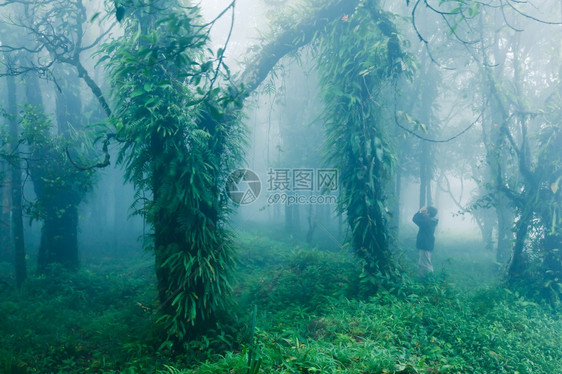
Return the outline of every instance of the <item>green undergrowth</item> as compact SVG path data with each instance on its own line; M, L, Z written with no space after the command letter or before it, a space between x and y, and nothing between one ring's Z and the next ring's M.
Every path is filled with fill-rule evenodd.
M239 257L231 309L224 311L214 329L193 341L188 352L180 353L159 349L164 335L156 322L157 307L152 261L145 256L143 260L118 261L114 259L87 266L73 274L55 268L50 275L33 276L20 291L0 289L0 373L245 373L562 373L562 323L557 312L506 289L487 271L490 260L485 253L478 253L478 243L442 241L436 254L436 277L423 281L413 279L415 252L404 249L405 281L399 286L366 298L368 283L361 280L360 271L350 254L278 241L256 234L240 233L238 237ZM463 253L470 253L470 266L466 265Z
M398 296L384 292L368 300L327 299L321 308L312 313L293 307L271 314L264 313L260 320L262 327L257 330L254 361L260 360L263 373L499 373L560 373L562 368L561 336L562 324L538 306L502 289L481 290L473 295L462 297L442 284L436 283L410 288L407 296ZM194 370L186 370L181 373L216 373L223 372L246 373L248 368L248 349L214 358Z
M154 361L149 356L157 353L151 346L158 335L152 316L154 305L154 288L149 286L153 279L152 271L153 265L147 260L125 263L112 259L95 266L88 266L76 272L70 272L58 267L51 267L46 274L29 276L21 291L4 290L0 304L0 373L23 373L34 372L45 373L120 372L130 367L141 368L146 367Z

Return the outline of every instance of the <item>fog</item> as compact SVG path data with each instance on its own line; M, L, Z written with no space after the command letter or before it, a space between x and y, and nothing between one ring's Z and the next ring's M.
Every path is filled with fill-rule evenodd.
M453 141L432 145L432 180L429 185L435 204L439 209L439 233L450 236L460 235L479 236L478 227L468 209L469 203L481 194L477 168L484 169L486 149L478 138L484 124L475 109L486 101L469 82L482 72L474 68L479 61L478 52L493 66L498 63L492 53L472 46L468 41L476 35L475 30L464 28L443 37L428 36L444 28L441 16L426 6L417 12L418 22L399 21L404 40L409 40L407 50L417 62L419 71L410 82L402 81L396 99L405 103L412 98L424 96L423 90L434 90L431 117L427 117L427 110L415 103L410 108L410 129L424 137L445 139L458 133L468 124L475 120L474 127ZM243 116L247 134L247 145L242 166L254 171L265 188L273 169L313 168L332 167L326 160L326 141L323 129L323 107L316 67L311 54L304 48L299 56L284 57L247 101ZM94 189L81 205L79 243L83 257L95 252L116 255L121 251L142 247L143 235L147 235L147 225L143 218L133 215L134 187L123 182L123 168L112 163L108 168L99 170ZM236 76L245 70L252 54L272 36L272 22L300 5L298 1L262 2L238 0L232 8L229 0L201 3L201 14L205 22L215 21L210 30L212 49L225 48L224 60ZM526 97L531 106L552 94L548 88L540 88L556 71L561 46L555 42L546 48L536 49L545 25L561 6L555 2L546 3L528 10L528 17L514 17L509 25L503 25L497 14L490 14L497 19L497 30L503 29L502 39L498 40L499 49L515 36L519 47L528 54L522 62L530 74L525 83L531 91ZM424 202L420 202L420 188L419 171L404 163L410 155L397 163L402 177L398 213L400 224L409 230L415 228L410 218ZM253 221L281 225L287 213L277 204L271 204L271 195L263 188L262 193L253 204L237 207L235 214L237 227ZM397 129L392 116L408 109L393 104L384 108L389 135L396 139L406 139L394 144L396 154L402 154L400 147L420 147L407 131ZM387 1L382 7L403 17L411 16L411 8ZM31 254L37 249L40 225L27 226ZM96 56L90 52L83 61L103 83L103 70L98 67L94 69ZM46 108L54 108L54 95L49 92L50 84L42 81L41 86L45 92L43 103ZM313 206L297 204L304 214L298 230L307 230L306 217L310 217ZM89 42L110 23L98 24L92 22L88 29ZM331 224L339 225L334 204L325 204ZM88 101L88 87L82 82L80 88L84 108L96 106ZM91 2L88 15L104 12L103 7ZM504 62L508 80L516 78L509 64ZM555 25L549 31L552 41L561 31ZM428 87L427 74L433 74L433 81L441 86ZM112 26L111 35L120 35L119 27ZM507 51L506 59L513 59L511 52ZM33 195L33 189L27 186L28 194ZM423 123L428 120L434 121L436 125ZM444 189L445 179L451 185ZM467 86L462 92L456 87ZM545 22L533 22L533 17ZM112 156L115 161L117 146Z
M422 308L416 315L397 314L397 322L416 318L437 304L450 311L473 296L463 316L486 313L480 304L535 306L559 313L562 297L562 6L561 0L422 1L348 0L149 0L0 1L0 291L16 301L0 306L0 312L29 307L33 298L69 291L70 299L55 297L41 301L47 309L62 301L63 314L84 305L83 315L103 321L61 335L46 328L40 344L27 350L28 358L0 361L0 370L60 372L71 349L74 368L95 372L175 372L171 365L187 363L203 371L203 362L247 373L260 373L260 348L266 371L308 372L298 351L317 341L331 347L334 342L327 310L349 313L353 308L340 303L369 301ZM404 327L427 346L440 346L440 354L417 351L399 338L386 340L410 353L399 359L393 351L388 366L364 364L365 353L357 354L357 372L470 372L547 372L546 366L512 366L510 362L532 362L516 349L513 358L490 342L464 344L468 337L454 339L421 319L425 333ZM460 352L483 346L496 361L472 367L470 355L451 363L443 359L451 345ZM56 359L30 362L32 353L43 349L55 355L55 346L71 346ZM131 318L132 332L110 332L109 314L122 322ZM282 340L297 351L273 359L271 352L286 350L264 346ZM89 337L95 329L111 341L106 347ZM301 325L294 334L282 327L284 318ZM327 369L316 361L309 371L339 372L342 367ZM344 344L366 341L372 336L359 332ZM107 348L118 352L102 368ZM108 288L107 293L91 286L97 282ZM5 336L21 336L12 331L0 330ZM239 364L224 363L232 354Z

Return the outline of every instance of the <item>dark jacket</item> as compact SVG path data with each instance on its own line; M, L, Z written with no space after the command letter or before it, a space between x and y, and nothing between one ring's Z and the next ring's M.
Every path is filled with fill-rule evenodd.
M428 251L432 251L434 248L435 239L434 235L435 229L438 223L438 218L430 217L422 213L418 212L413 216L413 222L419 227L419 231L417 235L416 246L419 249Z

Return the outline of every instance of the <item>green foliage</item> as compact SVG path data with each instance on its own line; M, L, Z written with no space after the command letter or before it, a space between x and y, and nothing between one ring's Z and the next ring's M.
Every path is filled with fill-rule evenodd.
M373 278L385 277L393 273L387 226L387 216L385 205L384 186L392 171L393 156L385 134L384 114L382 110L385 86L390 84L396 72L395 63L403 65L403 60L395 56L389 61L389 40L380 32L393 25L385 17L378 21L372 17L377 11L369 3L357 9L353 15L331 23L330 28L318 41L318 62L322 91L326 107L325 117L327 133L327 146L330 162L339 168L340 210L347 214L347 219L352 231L352 245L358 256L364 260L366 272Z
M351 373L360 372L395 373L491 373L535 372L546 373L561 371L562 357L560 350L560 322L546 313L539 306L501 289L491 289L464 296L442 284L419 285L411 284L407 297L398 297L383 291L367 302L348 300L326 300L322 313L308 313L299 317L291 309L267 319L272 327L258 332L259 349L263 372ZM229 353L214 362L206 362L191 373L214 373L228 370L235 373L246 373L244 350L238 354ZM297 332L291 328L295 325L306 326Z
M562 325L558 316L521 295L494 285L478 288L451 285L450 279L439 276L435 281L422 284L404 281L401 293L380 291L370 299L352 299L355 289L348 289L346 296L341 294L341 285L332 281L332 273L345 272L357 278L359 270L345 263L352 255L341 253L337 255L319 250L296 256L292 246L263 237L242 233L237 241L243 255L235 294L239 304L229 312L239 319L191 341L185 354L170 356L158 350L164 331L153 324L150 319L157 316L157 291L153 285L154 277L150 260L122 263L110 258L99 265L71 273L58 266L52 267L53 274L31 277L20 291L4 290L0 304L0 371L8 373L39 372L92 373L235 373L246 374L258 371L262 373L371 373L558 373L562 367L561 334ZM275 269L293 269L297 263L301 268L313 268L322 261L325 278L317 278L323 285L323 297L292 302L285 293L277 293L279 299L256 297L279 277ZM277 287L294 287L293 297L298 298L302 289L293 283Z
M78 219L78 207L92 187L94 182L94 170L83 170L76 166L71 157L80 162L92 154L92 147L84 132L70 131L67 136L53 134L54 130L50 121L39 107L25 106L19 116L21 131L19 142L25 144L28 150L28 156L26 160L27 171L31 178L36 197L35 201L29 203L26 208L32 220L42 221L42 235L39 253L39 267L42 271L50 263L60 263L73 269L78 266L78 246L77 241Z
M151 261L144 261L137 264L117 265L111 262L104 263L102 267L89 267L72 273L57 263L49 266L43 274L29 277L21 291L4 292L0 306L0 372L39 372L43 373L56 372L74 373L95 372L124 372L134 367L134 372L143 372L142 368L152 367L160 355L156 351L161 333L152 326L151 317L154 309L155 289L149 285L153 279Z
M145 12L141 6L133 17L127 17L125 36L104 48L106 53L99 62L107 60L115 106L111 122L115 128L116 136L122 143L118 161L125 166L125 178L134 183L137 193L137 212L145 216L153 229L152 244L155 254L163 323L168 328L170 339L163 346L171 346L174 342L185 342L198 330L202 330L214 313L226 307L225 299L231 289L229 276L234 260L230 234L224 226L228 210L225 192L225 180L239 156L242 140L242 131L233 112L240 106L234 89L218 88L215 83L219 69L226 69L222 63L222 50L211 56L205 49L208 41L205 29L198 24L199 18L195 8L183 8L173 2L155 2L159 7L157 12ZM215 61L220 65L213 69ZM144 191L150 194L145 198Z
M53 216L62 217L68 209L74 208L83 200L84 196L92 187L94 179L94 172L81 170L75 166L69 158L72 150L77 160L87 157L91 150L86 137L74 132L69 139L60 135L53 135L53 127L51 122L41 110L36 107L26 106L20 114L21 134L21 140L28 146L30 155L28 163L35 190L37 194L37 201L31 204L28 211L33 219L43 221Z
M554 307L559 309L562 304L562 198L561 194L562 166L560 154L562 147L562 130L559 124L548 121L542 127L539 133L539 146L536 166L533 171L533 177L537 187L530 190L531 194L522 194L520 210L527 209L533 211L536 218L532 220L529 237L531 238L527 259L528 263L524 275L514 281L520 291L534 298L547 299ZM561 118L562 109L559 105L554 111Z
M256 303L260 308L266 308L271 310L282 309L290 305L294 305L304 308L310 308L320 304L327 297L334 296L343 297L356 294L359 280L358 274L359 270L354 262L350 259L349 255L306 247L284 245L279 242L253 235L241 234L241 239L245 246L239 250L243 277L237 282L236 292L242 294L241 304ZM264 270L269 275L264 278Z

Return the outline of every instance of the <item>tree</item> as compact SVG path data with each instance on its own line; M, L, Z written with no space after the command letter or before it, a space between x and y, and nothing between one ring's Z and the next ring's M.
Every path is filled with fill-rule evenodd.
M341 210L345 213L352 232L352 245L358 256L365 261L365 270L378 282L392 273L395 265L392 261L388 238L386 203L384 187L392 172L392 152L389 147L380 110L383 88L394 76L406 69L396 28L388 15L380 10L376 1L354 2L333 1L326 4L314 4L309 15L290 17L291 24L281 22L276 29L280 30L269 43L263 45L242 76L245 79L264 76L282 56L309 44L315 47L315 54L320 73L326 107L328 150L331 162L340 168L340 198ZM257 84L263 79L253 79Z
M391 259L385 205L384 187L392 172L392 152L387 142L381 110L384 84L392 79L395 67L402 64L399 56L389 62L389 50L385 41L397 36L394 30L388 36L384 35L371 12L380 15L377 9L369 8L370 4L360 8L353 14L333 22L319 46L321 54L319 61L324 97L327 105L326 122L330 159L340 168L340 205L345 211L352 234L352 245L358 256L364 260L366 273L377 279L391 275L395 265Z
M3 38L0 48L8 57L17 57L17 62L8 66L0 74L9 77L21 76L25 84L27 103L35 107L26 111L21 119L28 125L26 139L35 157L27 165L38 201L34 206L34 218L40 219L43 223L38 261L40 271L53 262L59 262L70 268L78 267L78 206L83 200L91 182L91 171L83 172L73 165L65 149L74 141L78 141L79 137L74 137L74 129L82 129L80 89L76 83L76 77L81 77L88 85L104 109L108 109L100 89L91 78L81 62L80 57L99 43L111 28L104 32L89 45L85 45L85 31L83 26L87 21L87 11L81 0L70 2L55 0L43 0L32 3L17 1L1 4L5 11L3 18L4 26L18 37ZM43 114L44 110L39 77L48 79L54 83L57 126L60 137L51 137ZM36 133L32 131L34 120L37 126ZM54 161L60 162L60 169L55 165Z
M521 285L530 281L552 300L560 300L560 259L558 254L560 246L558 210L559 206L558 190L559 164L558 153L560 99L559 101L560 57L559 35L551 28L552 38L532 39L550 25L561 24L560 20L552 20L554 2L546 2L537 7L525 0L517 3L494 1L489 3L453 1L441 3L437 6L425 5L446 23L455 39L459 42L476 64L483 79L481 95L488 98L485 106L484 139L489 170L487 181L490 191L489 195L498 213L498 261L506 261L508 256L507 278L510 285ZM413 22L418 36L429 49L430 45ZM411 12L414 18L419 10L420 1L416 1ZM506 26L497 29L498 21Z
M135 3L126 10L128 16L122 20L126 35L105 46L102 61L107 61L112 89L114 107L110 121L114 127L115 137L121 144L118 162L125 166L125 178L134 183L138 196L138 212L144 215L152 228L151 247L154 251L159 296L165 325L171 339L178 347L210 322L217 311L225 308L226 296L230 289L230 273L234 263L231 235L226 226L228 209L225 191L226 178L238 159L242 133L235 114L239 105L239 90L217 83L220 71L227 71L222 62L222 50L212 57L207 52L208 37L195 8L184 8L175 2L154 0L147 3ZM148 192L150 197L140 198L142 190Z
M68 139L69 135L52 135L52 127L51 123L42 112L41 108L27 106L21 114L22 139L28 147L29 153L27 164L37 199L30 207L30 211L33 218L42 221L41 240L38 256L38 264L40 271L46 270L49 265L55 263L61 264L70 269L75 269L79 264L78 253L77 231L78 223L78 207L86 193L92 188L93 178L93 171L83 171L77 168L70 159L70 148L79 144L83 148L87 144L85 140L80 141L75 133L73 142Z
M12 220L11 225L13 232L15 262L16 278L16 284L19 289L26 278L27 271L25 259L25 250L23 226L22 193L23 188L22 183L22 170L18 147L19 132L17 120L17 97L15 79L13 76L6 76L7 83L8 105L7 117L9 124L9 150L11 169L11 199L12 207L11 212Z

